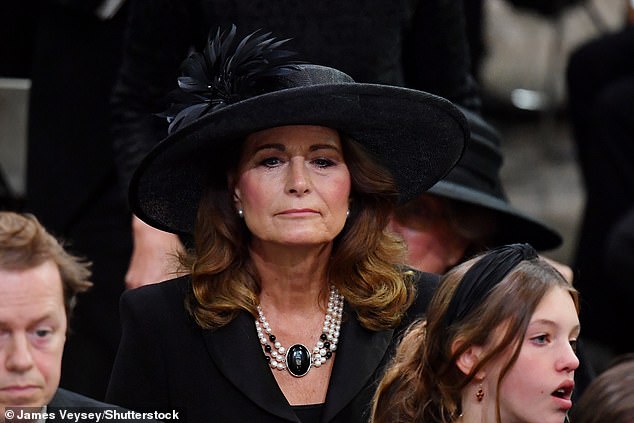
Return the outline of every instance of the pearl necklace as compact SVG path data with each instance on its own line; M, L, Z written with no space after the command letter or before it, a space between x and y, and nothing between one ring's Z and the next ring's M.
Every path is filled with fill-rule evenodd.
M331 286L328 304L321 335L311 354L307 347L301 344L294 344L287 349L278 341L273 333L260 305L257 306L259 316L255 323L257 334L262 345L265 358L271 368L282 371L286 369L292 376L299 377L305 376L312 366L319 367L329 359L336 350L341 326L344 298L335 287ZM269 343L273 343L273 348Z

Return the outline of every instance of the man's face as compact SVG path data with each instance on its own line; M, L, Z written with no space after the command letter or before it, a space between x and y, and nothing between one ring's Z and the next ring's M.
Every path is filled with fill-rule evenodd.
M67 325L61 278L57 267L53 261L48 261L36 267L25 270L8 270L0 269L0 410L3 416L5 407L40 407L48 403L54 394L59 384L61 368L61 361Z

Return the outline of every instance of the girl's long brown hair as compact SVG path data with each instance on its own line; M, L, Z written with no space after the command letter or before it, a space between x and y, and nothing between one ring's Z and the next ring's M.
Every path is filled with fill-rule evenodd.
M456 267L445 275L429 306L426 321L415 322L405 334L393 360L380 383L374 398L372 423L450 423L455 421L461 412L461 392L473 379L476 373L489 362L511 348L512 354L500 373L498 385L516 361L531 317L538 304L550 289L557 287L570 292L578 312L578 293L559 272L542 259L538 258L522 262L516 267L495 287L487 298L462 320L446 328L444 315L453 294L465 273L479 258L475 258ZM476 367L467 375L463 374L455 364L458 357L472 345L486 345L489 338L500 326L504 323L503 335L499 342L486 351ZM452 353L452 346L456 340L461 340L460 347ZM499 397L497 411L499 423Z

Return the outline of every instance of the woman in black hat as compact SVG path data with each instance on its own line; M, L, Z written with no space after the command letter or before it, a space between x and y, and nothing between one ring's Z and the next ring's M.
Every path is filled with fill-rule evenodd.
M403 245L386 230L388 219L397 202L412 198L444 176L460 158L469 132L464 117L449 101L423 92L389 86L358 83L334 68L292 62L278 41L253 33L234 48L235 29L210 41L203 55L192 55L184 65L184 76L178 80L185 94L179 96L169 135L144 160L132 180L130 198L134 213L153 227L184 235L193 234L193 248L182 261L191 275L125 293L121 304L123 335L107 396L109 401L136 409L182 407L189 421L294 421L353 422L367 420L373 389L401 328L424 310L437 279L402 266Z
M470 140L463 156L456 166L442 179L425 192L404 204L398 206L390 222L390 228L403 237L408 247L407 263L417 269L442 274L454 266L489 248L511 243L528 242L540 251L550 250L558 247L562 241L561 236L553 229L515 208L509 201L505 193L500 176L503 159L498 132L478 115L465 109L461 109L470 126ZM573 273L569 267L559 263L551 262L571 281Z
M513 207L506 195L499 174L503 162L499 133L479 116L462 108L471 130L470 140L464 154L456 166L439 182L413 199L397 207L390 220L389 228L403 238L407 248L406 263L416 269L440 274L444 274L457 265L488 249L511 243L528 242L539 251L554 249L562 243L561 236L553 229ZM594 377L594 371L587 358L586 348L581 343L578 352L581 363L576 375L575 395L581 394ZM567 265L542 257L570 282L574 279L572 269Z

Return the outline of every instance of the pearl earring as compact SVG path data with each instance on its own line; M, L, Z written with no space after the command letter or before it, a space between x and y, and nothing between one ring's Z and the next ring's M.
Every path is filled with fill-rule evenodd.
M244 218L244 214L243 209L238 209L238 216L242 219Z
M347 209L346 216L346 220L350 215L350 209Z

